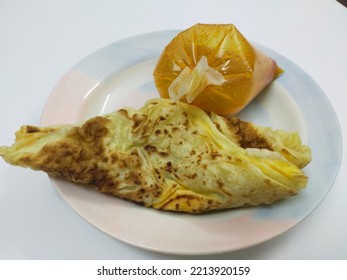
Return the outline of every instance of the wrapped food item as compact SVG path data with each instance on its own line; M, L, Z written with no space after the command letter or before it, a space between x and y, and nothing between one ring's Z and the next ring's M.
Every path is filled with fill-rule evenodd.
M138 110L130 108L122 109L104 116L94 117L81 124L42 127L24 126L16 133L16 140L13 146L0 146L0 156L11 164L43 171L51 175L90 186L101 192L119 197L152 208L171 211L197 213L213 210L268 204L295 194L306 186L307 178L301 169L311 161L310 148L302 144L298 134L262 127L258 127L248 122L244 122L236 117L226 118L213 113L208 114L197 107L184 103L159 98L150 101Z
M180 33L166 46L157 63L153 74L155 83L161 97L191 103L205 110L224 115L236 114L258 95L265 87L283 71L279 68L274 60L252 46L237 29L233 24L198 24Z

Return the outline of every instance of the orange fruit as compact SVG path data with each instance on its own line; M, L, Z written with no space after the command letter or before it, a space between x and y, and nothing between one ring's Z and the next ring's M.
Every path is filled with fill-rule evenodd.
M261 91L265 87L283 71L279 68L274 60L252 46L233 24L197 24L178 34L164 49L156 65L153 75L155 84L161 97L191 103L207 111L211 111L223 115L236 114L258 95Z

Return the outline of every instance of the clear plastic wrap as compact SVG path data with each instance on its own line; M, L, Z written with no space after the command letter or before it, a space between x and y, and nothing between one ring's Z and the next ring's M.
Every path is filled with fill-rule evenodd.
M258 50L247 41L233 24L197 24L178 34L164 49L158 61L153 74L155 83L161 97L191 103L207 111L212 111L224 115L229 115L238 113L252 100L274 79L283 71L279 68L274 60Z

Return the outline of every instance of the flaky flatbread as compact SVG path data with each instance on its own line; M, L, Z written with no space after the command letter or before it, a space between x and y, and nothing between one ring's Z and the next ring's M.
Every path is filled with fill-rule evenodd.
M208 114L195 106L163 99L149 100L140 110L125 108L104 116L97 116L81 124L44 127L24 126L16 133L16 142L10 147L0 147L0 155L10 164L44 171L48 174L90 186L101 192L113 195L145 206L163 210L196 213L213 210L268 204L295 194L307 185L307 178L301 169L311 161L310 149L302 144L298 134L261 127L242 121L236 117L226 118L212 113Z

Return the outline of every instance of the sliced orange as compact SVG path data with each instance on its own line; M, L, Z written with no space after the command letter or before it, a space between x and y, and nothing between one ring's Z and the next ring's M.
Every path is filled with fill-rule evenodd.
M192 27L178 34L165 48L158 61L153 74L155 83L161 97L191 103L207 111L212 111L222 115L236 114L241 110L252 100L275 78L282 72L274 60L252 46L232 24L197 24Z

